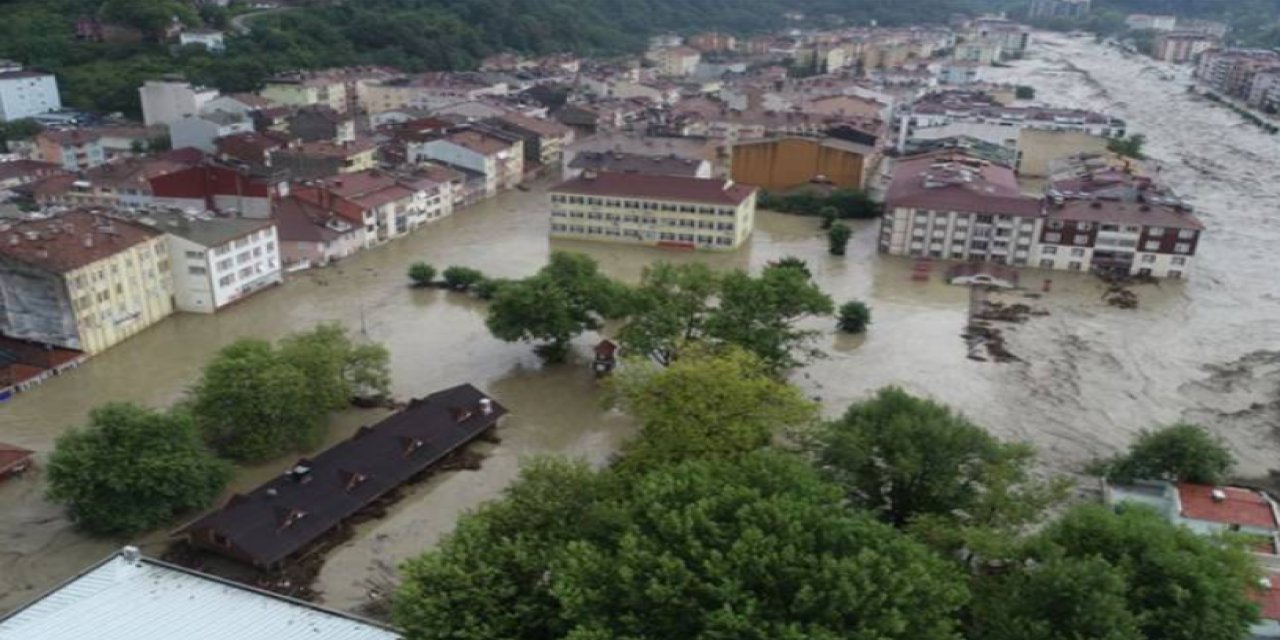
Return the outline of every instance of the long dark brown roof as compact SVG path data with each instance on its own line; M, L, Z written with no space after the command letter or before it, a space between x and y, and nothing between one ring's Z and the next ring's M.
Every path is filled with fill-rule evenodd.
M552 189L552 193L565 193L578 195L624 197L737 206L744 202L757 190L753 187L737 184L721 179L706 179L680 176L610 173L601 173L593 177L584 176L564 183Z
M392 489L399 486L495 425L508 411L468 383L411 402L407 408L371 427L362 427L355 435L310 459L301 459L285 473L245 494L236 494L220 509L206 515L178 531L199 545L263 567L275 565L298 551ZM221 548L210 543L211 533L222 537L229 545ZM491 403L489 414L482 411L482 400Z

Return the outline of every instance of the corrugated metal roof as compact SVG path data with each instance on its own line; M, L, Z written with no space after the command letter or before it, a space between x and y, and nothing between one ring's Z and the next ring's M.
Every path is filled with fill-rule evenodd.
M178 638L213 640L396 640L400 635L375 623L147 558L133 557L123 550L25 607L0 620L0 640L171 640Z

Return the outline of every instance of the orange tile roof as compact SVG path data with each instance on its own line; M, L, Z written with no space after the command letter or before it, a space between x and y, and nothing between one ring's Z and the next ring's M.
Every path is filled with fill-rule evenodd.
M1275 530L1280 530L1271 503L1261 492L1238 487L1219 487L1182 483L1177 486L1181 507L1181 515L1185 518L1232 525L1236 525ZM1212 493L1216 490L1223 492L1227 497L1223 500L1215 500Z

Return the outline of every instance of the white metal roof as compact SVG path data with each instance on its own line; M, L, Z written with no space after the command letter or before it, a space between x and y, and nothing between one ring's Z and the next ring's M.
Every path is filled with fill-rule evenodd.
M0 640L171 640L178 638L213 640L398 640L399 634L374 623L302 602L138 556L136 550L126 548L23 608L0 620Z

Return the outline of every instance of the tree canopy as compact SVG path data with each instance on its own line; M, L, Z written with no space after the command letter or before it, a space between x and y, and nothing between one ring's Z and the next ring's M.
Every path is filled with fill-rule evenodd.
M773 377L757 357L740 349L730 347L719 354L704 346L695 349L666 369L649 362L629 362L610 381L612 395L618 405L642 425L641 434L624 445L620 469L643 470L693 459L733 456L767 447L776 431L806 424L817 418L817 405L804 398L798 389Z
M1093 464L1090 470L1115 482L1130 483L1139 480L1162 480L1203 484L1220 484L1235 465L1235 458L1223 443L1214 437L1203 426L1180 423L1154 431L1143 431L1125 454Z
M75 523L90 533L101 535L132 535L165 524L178 514L206 507L217 497L230 477L230 467L205 447L190 415L180 411L164 413L129 404L109 404L92 411L87 427L72 431L59 438L48 465L50 499L67 506Z
M396 600L396 620L410 638L796 638L954 638L955 612L967 598L960 574L924 547L889 528L840 505L840 492L797 458L760 451L737 458L686 462L628 480L565 463L543 463L526 470L507 498L466 518L439 549L405 565L405 582Z

